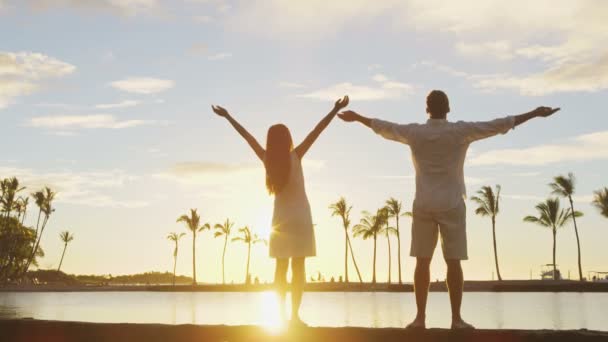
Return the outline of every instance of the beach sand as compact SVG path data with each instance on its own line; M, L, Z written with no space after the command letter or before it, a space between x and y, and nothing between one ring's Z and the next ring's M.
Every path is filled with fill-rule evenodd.
M482 330L454 332L444 329L431 329L424 331L407 331L403 329L386 328L382 329L360 328L307 328L275 334L261 327L249 326L209 326L187 325L135 324L117 324L47 321L22 319L18 320L0 320L0 341L26 342L107 341L117 342L124 341L176 342L181 341L329 341L422 341L428 342L441 341L479 341L489 342L558 341L608 341L608 332L602 332L582 330L573 331L531 330Z

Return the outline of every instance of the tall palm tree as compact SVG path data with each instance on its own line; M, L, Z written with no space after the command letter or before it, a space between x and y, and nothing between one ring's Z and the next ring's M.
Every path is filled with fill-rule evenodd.
M401 214L402 208L402 202L392 197L386 201L386 205L388 209L389 216L394 218L396 223L395 229L395 233L397 237L398 247L398 278L399 284L402 284L402 278L401 255L401 251L400 228L400 217L405 214Z
M61 268L64 257L67 247L68 243L72 241L74 237L75 236L68 231L64 231L60 233L60 238L63 243L64 243L64 247L59 265L57 271L59 272Z
M16 202L18 214L18 219L21 223L21 225L23 225L26 217L27 212L27 208L29 204L29 197L24 197L20 196Z
M1 209L5 216L6 220L7 223L11 213L17 207L16 202L18 201L17 194L21 191L25 189L25 187L20 187L19 180L15 177L11 177L13 178L8 178L1 181L0 184L1 191L3 195L0 200Z
M173 252L174 259L173 278L173 282L172 283L174 287L175 285L176 272L176 268L178 253L178 243L181 238L185 235L185 233L181 233L179 234L175 232L171 232L167 237L167 239L175 243L174 250L174 254Z
M349 282L348 271L348 253L350 248L351 257L357 273L360 283L363 283L362 278L357 264L355 258L351 243L348 232L351 224L350 217L350 212L353 206L348 206L343 196L337 202L330 205L329 209L333 210L332 211L332 217L337 216L341 217L343 225L345 237L345 254L344 267L345 269L344 274L345 282L348 283Z
M383 222L381 233L384 233L386 235L388 247L388 284L391 284L392 280L391 278L392 270L392 255L391 250L390 235L392 234L396 235L397 233L396 228L390 226L389 221L389 207L384 207L381 212L382 218L382 224Z
M571 209L562 209L560 206L560 202L558 198L551 198L538 204L535 207L539 216L538 217L532 216L526 216L524 219L525 222L535 223L541 226L549 228L552 230L553 242L552 256L553 264L553 276L555 280L557 280L556 257L556 237L557 229L563 227L573 217L578 217L582 216L582 213L578 212L571 213Z
M224 236L224 244L222 256L222 284L225 284L225 256L227 247L227 243L230 236L232 227L234 226L234 222L230 222L228 217L224 223L219 223L214 226L215 231L214 236L216 238Z
M33 248L29 259L26 265L24 272L26 272L34 259L40 244L43 233L51 215L55 210L52 206L55 196L58 194L52 190L48 187L46 187L40 191L36 192L31 195L34 197L36 204L39 208L39 212L37 225L36 232L37 238ZM41 213L43 216L42 224L39 231L40 218Z
M594 199L592 203L592 204L600 210L601 215L602 215L607 218L608 218L608 187L605 187L602 189L594 192Z
M234 242L237 241L241 241L247 244L247 256L246 271L245 284L250 284L250 279L251 279L249 270L250 268L250 260L251 248L253 244L262 243L266 244L267 242L265 239L261 238L256 234L252 234L248 226L246 226L239 229L238 232L241 233L241 236L235 237L231 240Z
M573 201L572 197L575 191L575 178L573 173L570 173L566 176L560 175L555 177L553 182L548 185L551 187L553 195L557 195L568 199L570 204L571 214L576 212L574 208ZM576 216L573 215L572 218L576 237L578 258L578 262L579 280L583 282L583 276L581 256L581 251L580 242L576 219Z
M200 216L197 212L197 209L190 209L190 217L186 214L180 216L177 220L177 222L182 222L186 225L187 229L191 231L193 236L192 243L192 253L193 281L193 285L196 285L197 282L196 277L196 255L195 251L196 239L197 233L206 230L210 229L209 223L201 224L201 220Z
M478 196L471 197L471 200L477 203L478 206L475 211L475 214L482 216L489 216L491 219L492 226L493 248L495 260L495 264L498 280L502 281L499 265L498 258L496 236L496 218L499 212L499 207L501 187L500 185L496 185L496 192L493 191L492 187L488 186L484 186L477 192Z
M381 231L383 226L382 215L382 209L378 209L376 215L373 215L368 212L361 212L364 216L360 221L360 223L354 226L354 237L361 237L365 240L372 238L374 243L373 254L373 272L372 283L376 285L376 265L377 243L377 236Z

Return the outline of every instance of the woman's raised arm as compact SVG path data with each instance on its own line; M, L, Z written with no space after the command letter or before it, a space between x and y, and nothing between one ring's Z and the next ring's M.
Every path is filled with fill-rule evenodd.
M213 111L219 116L227 119L230 123L241 136L246 140L249 145L254 151L260 160L263 162L265 158L265 151L255 138L242 126L230 115L228 111L220 106L212 106Z
M298 145L295 150L300 160L306 153L319 136L325 129L333 119L339 111L347 106L349 102L348 96L345 96L341 99L337 100L333 108L316 126L308 135L303 142Z

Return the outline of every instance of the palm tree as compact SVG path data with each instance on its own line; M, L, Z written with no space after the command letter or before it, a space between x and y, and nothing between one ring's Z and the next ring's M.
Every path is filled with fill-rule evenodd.
M350 212L353 206L348 206L343 196L337 202L330 205L329 209L333 210L332 211L332 217L336 216L340 216L342 220L344 230L345 238L345 256L344 265L345 269L344 274L346 284L349 282L348 271L348 252L350 248L351 257L357 273L360 283L363 283L362 278L357 264L355 258L348 232L351 223L350 218Z
M181 233L179 234L175 232L171 232L167 237L167 239L171 241L175 244L173 256L174 256L173 280L173 286L175 286L176 271L176 267L178 254L178 243L181 238L185 235L185 233Z
M390 238L390 234L396 235L397 231L395 227L390 227L389 222L389 209L390 208L386 207L381 210L383 227L380 233L384 233L386 235L388 246L388 284L391 284L392 280L391 279L392 264L391 247Z
M25 189L25 187L20 187L19 180L15 177L5 179L0 182L0 186L2 194L2 197L0 197L0 203L2 212L5 214L6 222L8 222L11 212L19 205L15 203L18 201L17 194L21 191Z
M484 186L477 192L478 196L473 197L470 199L478 204L475 214L482 216L489 216L491 219L492 227L493 247L495 260L495 264L498 280L502 281L499 265L498 258L496 236L496 217L499 212L499 207L501 187L500 185L496 185L496 194L490 186Z
M573 217L579 217L583 214L579 212L572 213L570 208L566 209L560 208L560 202L558 198L551 198L538 204L535 207L539 216L538 217L532 216L526 216L524 219L525 222L535 223L541 226L549 228L552 230L553 242L552 256L553 260L553 276L555 280L557 280L556 257L556 237L557 229L562 227Z
M548 185L552 188L552 193L554 194L568 199L570 204L571 213L575 213L572 197L575 191L575 178L572 172L565 176L561 175L554 177L554 181ZM572 218L576 237L578 258L578 262L579 280L584 281L583 276L581 256L581 250L578 230L577 225L576 218L573 214Z
M261 243L267 244L266 240L261 238L256 234L252 234L249 227L245 226L238 230L242 235L232 239L233 242L237 241L241 241L247 244L248 249L247 253L246 274L245 280L245 284L250 284L250 279L251 279L249 270L250 268L250 258L251 248L252 244Z
M16 204L16 209L18 213L18 219L21 223L21 225L23 225L26 217L27 212L27 208L29 204L29 197L22 197L20 196L17 201Z
M223 236L225 240L223 249L222 258L222 284L225 284L225 256L226 252L227 244L231 231L232 227L234 226L234 222L230 222L227 218L226 221L221 224L219 223L214 226L215 231L214 236L215 238Z
M57 271L59 272L61 268L64 257L67 247L68 243L72 241L74 237L75 236L68 231L64 231L60 233L60 238L63 243L64 241L64 247L59 265Z
M392 197L386 201L386 205L388 209L389 216L395 218L396 225L395 228L395 233L397 237L398 247L398 276L399 284L402 284L402 277L401 256L401 251L400 228L400 222L399 218L403 215L406 215L407 213L401 214L402 206L402 202Z
M383 226L382 217L382 209L378 209L376 215L372 215L368 212L361 212L364 216L360 221L360 223L354 226L354 237L361 237L365 240L372 238L374 243L373 256L373 272L372 283L376 285L376 268L377 236L379 232L381 232Z
M601 213L604 217L608 218L608 187L605 187L602 189L594 192L594 199L592 203L595 206L599 209Z
M190 217L186 214L181 216L177 219L177 222L184 222L188 230L192 232L193 236L192 243L192 253L193 281L193 285L196 285L196 259L195 248L196 238L197 232L201 232L206 229L210 229L210 225L206 223L201 225L201 221L196 209L190 209Z
M55 210L52 206L55 197L57 193L52 190L48 187L46 187L42 190L37 192L31 195L34 197L36 204L39 208L39 212L37 224L36 231L37 238L33 248L29 259L26 265L24 272L27 272L31 263L35 256L40 244L41 239L43 235L44 230L49 220L50 216ZM44 215L42 223L39 231L40 218L41 214Z

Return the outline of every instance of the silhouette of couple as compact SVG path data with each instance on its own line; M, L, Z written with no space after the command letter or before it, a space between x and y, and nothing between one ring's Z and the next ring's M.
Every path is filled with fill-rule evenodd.
M411 254L417 261L414 276L414 285L418 316L406 327L412 329L424 329L427 297L430 283L430 264L439 235L444 258L447 265L447 282L452 312L452 329L474 329L463 320L460 313L463 290L463 273L460 260L467 260L465 189L463 168L467 149L472 142L507 132L532 118L550 116L560 108L540 107L527 113L483 122L448 122L447 115L450 111L448 96L442 91L433 89L427 97L426 102L429 118L426 123L398 124L376 119L372 119L350 110L341 112L349 103L348 95L336 101L333 108L306 137L300 144L294 147L289 129L283 124L272 125L268 130L266 148L262 147L254 137L233 118L227 110L219 106L211 106L214 112L227 120L246 141L265 166L267 190L274 195L274 207L269 247L269 256L276 259L275 282L283 308L286 294L286 276L290 260L292 269L291 295L291 326L305 326L299 315L305 281L305 258L316 255L315 239L309 202L306 195L301 160L319 136L336 115L346 122L358 122L370 128L382 137L409 145L416 174L416 192L413 208Z

